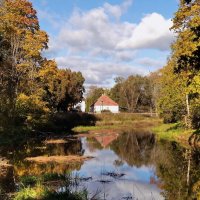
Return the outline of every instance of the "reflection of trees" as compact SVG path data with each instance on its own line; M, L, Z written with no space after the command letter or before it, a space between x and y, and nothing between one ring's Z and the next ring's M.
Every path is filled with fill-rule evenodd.
M22 162L22 163L15 165L14 169L17 176L32 175L38 176L39 175L47 173L50 174L64 174L67 172L69 172L75 170L80 170L81 166L82 166L83 162L79 162L63 163L52 163L42 164L32 163Z
M121 134L118 139L112 143L111 148L115 153L119 156L120 160L127 162L130 166L134 166L139 167L143 165L150 165L155 166L155 173L158 179L153 182L163 190L163 195L165 199L172 200L195 200L200 193L200 154L200 150L190 150L185 148L174 142L161 141L156 143L155 140L154 135L143 131L134 131Z
M25 175L39 175L45 173L56 173L61 174L67 172L65 171L78 170L80 169L83 162L75 163L74 162L68 163L64 163L60 164L56 163L48 163L44 164L30 163L26 162L19 156L15 155L14 165L15 173L20 176ZM82 148L82 144L80 139L73 139L68 141L66 142L68 143L54 144L47 144L47 148L43 150L39 150L35 148L37 146L30 146L29 149L29 154L27 155L25 152L26 156L30 156L48 155L52 156L56 155L57 156L78 155L82 155L83 153ZM23 154L23 151L26 151L27 147L18 151L18 154L21 155Z
M196 151L191 151L186 149L182 147L178 144L174 142L170 143L165 141L162 141L155 146L153 155L152 160L156 167L156 175L158 176L162 183L163 195L165 199L174 200L174 199L179 200L196 199L195 197L196 195L193 190L195 183L199 181L200 175L199 164L199 158L200 154Z
M14 192L15 188L15 181L13 171L13 167L11 166L1 166L0 164L0 200L1 198L1 192L2 194L5 193Z
M88 147L91 152L94 152L96 150L102 150L103 148L100 143L95 139L97 138L92 137L88 137L87 140L88 143L87 144Z
M81 155L83 154L82 150L82 146L81 141L80 139L76 139L76 140L69 141L66 143L52 144L48 144L47 147L47 151L46 149L47 154L52 156L55 155L59 156L64 155L62 156L71 155Z
M61 174L67 172L65 171L78 170L80 169L83 162L77 163L78 162L74 163L73 162L69 163L64 163L60 164L52 163L43 164L31 163L26 162L23 160L27 157L32 157L46 155L51 155L49 156L55 155L59 156L76 155L82 155L83 153L81 140L79 139L70 139L66 142L68 143L56 144L47 144L45 147L43 142L34 138L33 140L28 142L22 146L18 146L7 148L9 147L5 147L1 152L12 152L12 154L7 154L7 157L13 165L14 167L15 174L19 176L26 175L39 175L45 173L57 173Z
M132 130L132 131L122 134L118 137L118 139L111 144L111 149L119 156L121 160L125 161L131 166L135 166L139 167L146 164L146 166L149 162L150 155L155 143L155 138L153 134L144 131L136 130Z

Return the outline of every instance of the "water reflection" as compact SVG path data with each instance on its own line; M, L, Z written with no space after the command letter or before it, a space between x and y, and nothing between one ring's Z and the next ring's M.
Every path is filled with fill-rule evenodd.
M111 149L118 155L121 160L125 161L129 164L127 165L133 166L140 167L144 165L148 165L150 158L152 155L152 151L155 145L155 139L154 135L150 132L142 130L131 130L121 135L120 135L116 141L114 141L111 145Z
M10 149L1 149L1 154L10 159L14 166L14 171L10 168L5 175L0 174L0 187L4 192L11 192L16 188L14 187L21 176L28 175L34 175L39 177L43 174L60 174L64 175L71 172L73 177L78 176L81 181L76 187L72 187L72 190L87 188L91 196L97 193L101 199L145 199L150 200L154 199L158 200L161 199L178 200L197 199L200 191L200 171L199 167L200 161L200 150L196 149L186 148L174 142L161 141L157 142L153 134L145 130L135 129L120 133L101 133L92 136L79 138L69 138L66 142L60 143L47 143L35 141L29 142L26 146ZM75 163L71 162L59 164L57 163L39 164L32 162L27 162L23 159L28 156L42 156L40 155L57 156L75 155L84 156L93 156L93 159L83 162ZM56 190L61 190L63 186L58 184ZM6 155L6 151L11 153ZM7 188L13 188L9 191Z

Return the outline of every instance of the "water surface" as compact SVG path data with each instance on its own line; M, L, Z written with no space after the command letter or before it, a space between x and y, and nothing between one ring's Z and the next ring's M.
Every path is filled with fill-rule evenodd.
M98 131L92 135L77 137L72 137L68 138L66 143L53 144L46 144L42 141L37 141L33 140L22 147L5 148L1 148L1 156L8 158L13 165L6 177L1 174L0 181L1 193L12 192L16 191L20 177L27 176L39 176L43 174L70 174L72 179L80 180L71 186L71 190L81 190L86 188L89 193L90 198L96 195L99 199L104 199L108 200L115 199L140 199L150 200L175 199L179 200L186 199L195 199L196 194L195 187L199 184L200 172L199 166L200 154L198 149L185 148L174 142L160 141L156 141L154 134L144 129L134 129L118 132ZM25 157L44 156L65 156L70 155L89 156L94 157L84 162L72 163L57 163L39 164L25 161ZM58 191L65 190L65 185L61 184L52 186Z

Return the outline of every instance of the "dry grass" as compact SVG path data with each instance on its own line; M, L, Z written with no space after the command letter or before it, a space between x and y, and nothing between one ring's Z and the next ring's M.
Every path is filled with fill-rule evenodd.
M43 143L48 144L65 144L69 142L63 139L50 139L48 140L47 140Z
M89 157L88 155L87 157L81 156L72 155L68 156L46 156L30 157L26 158L25 160L30 162L34 162L42 164L49 163L65 163L69 162L72 163L83 162L87 160L91 159L94 157Z

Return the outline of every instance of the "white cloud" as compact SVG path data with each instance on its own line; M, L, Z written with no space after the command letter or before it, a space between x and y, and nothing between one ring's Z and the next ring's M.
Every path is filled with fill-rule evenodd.
M50 47L48 52L51 56L58 52L56 60L58 63L59 67L70 67L72 70L81 71L86 79L86 84L111 85L114 76L126 76L138 73L143 74L148 73L149 69L145 69L145 66L153 65L157 67L162 62L151 60L146 58L139 60L137 58L137 52L143 49L155 49L161 51L168 50L173 39L173 33L168 30L172 24L171 19L166 19L161 15L157 13L148 14L142 18L140 23L136 24L121 20L121 17L127 10L132 3L132 0L127 0L120 5L113 5L106 3L101 7L95 8L88 11L82 11L79 9L75 9L71 16L68 19L61 23L62 25L57 36L50 37ZM55 20L50 18L54 25Z
M122 41L118 44L118 48L123 49L128 49L126 48L133 49L139 49L144 48L142 49L149 48L163 50L168 50L171 43L173 41L174 33L168 29L172 26L172 22L171 19L166 19L161 15L157 13L151 13L153 14L146 15L136 27L133 31L131 37L126 39Z
M109 62L110 61L104 62L91 59L93 58L88 59L84 59L81 57L77 57L73 56L75 57L59 57L55 59L60 67L61 68L69 68L75 71L79 71L81 68L81 71L86 80L86 84L91 85L99 85L108 87L111 86L114 77L121 76L126 77L130 75L131 74L143 74L143 75L148 73L147 69L139 67L140 66L134 66L130 64L117 63Z
M114 5L114 6L108 3L106 3L105 2L104 7L108 14L110 14L116 18L117 19L119 19L122 15L122 10L120 6L118 5Z
M144 58L138 59L137 58L136 62L144 66L151 67L159 67L160 68L164 66L165 62L164 60L160 60L158 59L156 60L151 58L145 57Z

